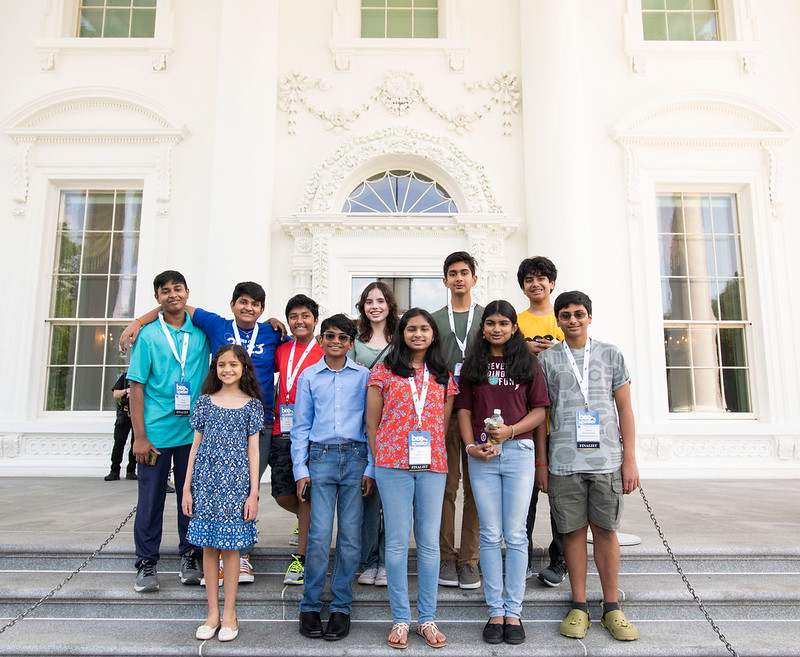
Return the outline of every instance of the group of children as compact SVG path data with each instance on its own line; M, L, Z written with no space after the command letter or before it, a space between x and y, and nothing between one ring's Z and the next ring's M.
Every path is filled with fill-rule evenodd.
M551 302L557 271L547 257L528 258L519 266L518 281L531 305L518 314L507 300L492 301L485 308L474 303L471 291L477 280L475 259L461 250L444 260L443 281L448 290L448 305L433 314L415 307L400 315L390 287L372 282L360 296L357 323L341 313L322 320L317 338L318 304L302 294L291 298L285 309L291 338L284 338L280 322L259 323L265 304L264 290L254 282L237 284L231 302L233 321L188 305L189 290L180 272L165 271L153 281L158 308L131 323L120 339L124 346L135 340L128 375L140 498L134 530L137 559L136 591L158 591L157 567L167 474L173 468L177 491L182 583L206 585L210 613L196 632L197 639L233 640L239 632L234 603L238 582L254 581L248 554L257 537L258 488L267 464L271 466L272 494L280 506L297 516L296 546L284 583L304 585L298 628L304 637L340 640L349 634L354 578L361 563L360 584L387 585L393 623L387 644L406 649L411 620L407 572L408 549L412 525L417 552L417 632L431 648L443 647L448 639L435 623L437 585L479 588L482 574L489 618L482 635L485 642L518 644L526 640L521 618L526 577L533 576L531 538L538 491L549 495L553 535L549 565L537 575L543 583L556 587L569 571L573 605L559 628L562 635L582 639L590 625L586 596L587 530L591 526L603 594L601 624L619 641L639 638L618 604L619 545L616 538L624 495L639 487L628 371L617 347L588 338L592 302L583 292L566 292ZM325 626L320 618L335 517L337 534L330 584L330 614ZM465 490L460 551L455 550L455 500L460 480ZM219 586L224 585L224 611L218 604Z

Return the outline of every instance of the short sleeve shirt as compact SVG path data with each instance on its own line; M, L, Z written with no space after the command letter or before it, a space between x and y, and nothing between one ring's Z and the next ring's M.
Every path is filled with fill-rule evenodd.
M271 425L273 420L274 390L274 355L276 347L282 342L281 333L273 329L268 323L259 322L256 340L251 356L261 391L263 405L265 410L266 426ZM235 344L235 336L233 332L233 321L197 307L194 312L194 323L204 331L209 338L212 355L224 344ZM249 350L253 330L246 330L238 327L242 346Z
M274 358L275 363L274 370L278 377L278 396L276 402L276 407L287 403L291 404L295 403L299 374L310 366L318 362L324 355L324 351L318 342L314 341L311 350L299 366L297 366L307 346L298 344L295 349L295 354L292 367L298 369L297 375L290 390L288 390L288 403L287 399L287 383L288 363L292 348L296 344L294 340L281 344L275 351ZM272 432L273 436L280 434L280 416L276 411Z
M440 340L442 352L450 372L454 372L456 364L463 362L464 358L458 345L454 334L450 327L448 310L446 306L432 313L440 335ZM466 336L469 312L453 312L455 330L460 339L466 338L467 349L478 337L481 317L484 310L483 306L476 304L473 314L473 320L468 336Z
M517 314L517 323L525 338L533 339L537 336L545 336L550 335L556 341L563 341L565 336L563 332L558 326L554 313L552 312L547 315L543 316L534 315L525 309Z
M538 357L546 381L551 403L550 418L549 471L556 475L568 475L576 473L610 473L620 468L622 461L622 450L621 437L613 392L631 380L623 356L616 346L592 339L590 353L588 401L590 410L599 411L600 429L600 447L591 449L577 449L577 441L575 412L584 409L584 399L578 382L565 352L566 343L559 344L541 353ZM578 368L582 373L584 350L572 350Z
M129 380L144 384L144 421L148 439L156 449L182 446L193 442L193 432L188 416L175 416L175 382L181 381L181 367L174 355L158 321L154 321L142 328L133 347L128 375ZM189 340L184 375L184 380L190 384L191 401L192 407L198 396L209 367L209 341L204 332L194 324L186 312L184 324L178 329L166 325L178 354L181 353L184 332L189 334Z
M401 469L408 469L408 433L419 428L417 415L415 409L408 379L393 374L383 363L379 363L371 370L368 385L378 387L383 397L383 411L376 439L376 466ZM431 471L447 473L447 457L445 443L444 408L447 397L458 395L458 387L451 373L447 386L443 386L431 378L429 384L422 416L422 429L431 433ZM415 371L414 381L418 391L422 390L424 368Z
M454 404L454 409L464 409L472 411L472 423L473 435L476 441L485 428L484 420L493 414L494 409L500 409L506 425L515 424L525 417L532 408L548 407L550 403L544 378L537 363L535 376L532 382L524 384L517 384L506 376L504 357L490 357L488 365L488 380L478 385L471 384L462 376L459 382L459 393ZM516 439L533 439L532 431L515 434Z

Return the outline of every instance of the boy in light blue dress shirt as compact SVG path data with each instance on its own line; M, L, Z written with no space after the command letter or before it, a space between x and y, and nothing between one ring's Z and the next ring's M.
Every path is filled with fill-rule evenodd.
M374 491L374 466L367 442L365 419L367 383L370 371L346 357L356 335L356 325L344 315L338 314L324 320L321 326L321 343L326 356L302 372L298 379L291 437L291 454L299 504L311 504L311 521L307 545L304 595L300 604L299 632L308 638L342 639L349 633L351 605L353 597L352 583L359 563L361 546L362 498ZM322 604L320 597L325 585L335 511L338 518L337 537L330 587L333 596L328 624L323 632L320 614Z

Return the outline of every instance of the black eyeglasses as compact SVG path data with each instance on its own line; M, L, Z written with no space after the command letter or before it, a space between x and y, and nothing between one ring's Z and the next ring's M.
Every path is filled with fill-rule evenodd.
M349 335L345 333L335 333L331 331L327 331L322 333L322 337L326 340L331 342L335 341L345 343L351 339Z

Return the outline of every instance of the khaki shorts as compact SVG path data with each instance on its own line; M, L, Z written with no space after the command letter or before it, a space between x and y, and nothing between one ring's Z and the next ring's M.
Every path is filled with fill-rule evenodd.
M623 507L623 490L621 470L615 472L602 474L580 473L562 476L549 474L548 493L551 512L559 531L564 534L580 529L591 523L610 531L618 531Z

